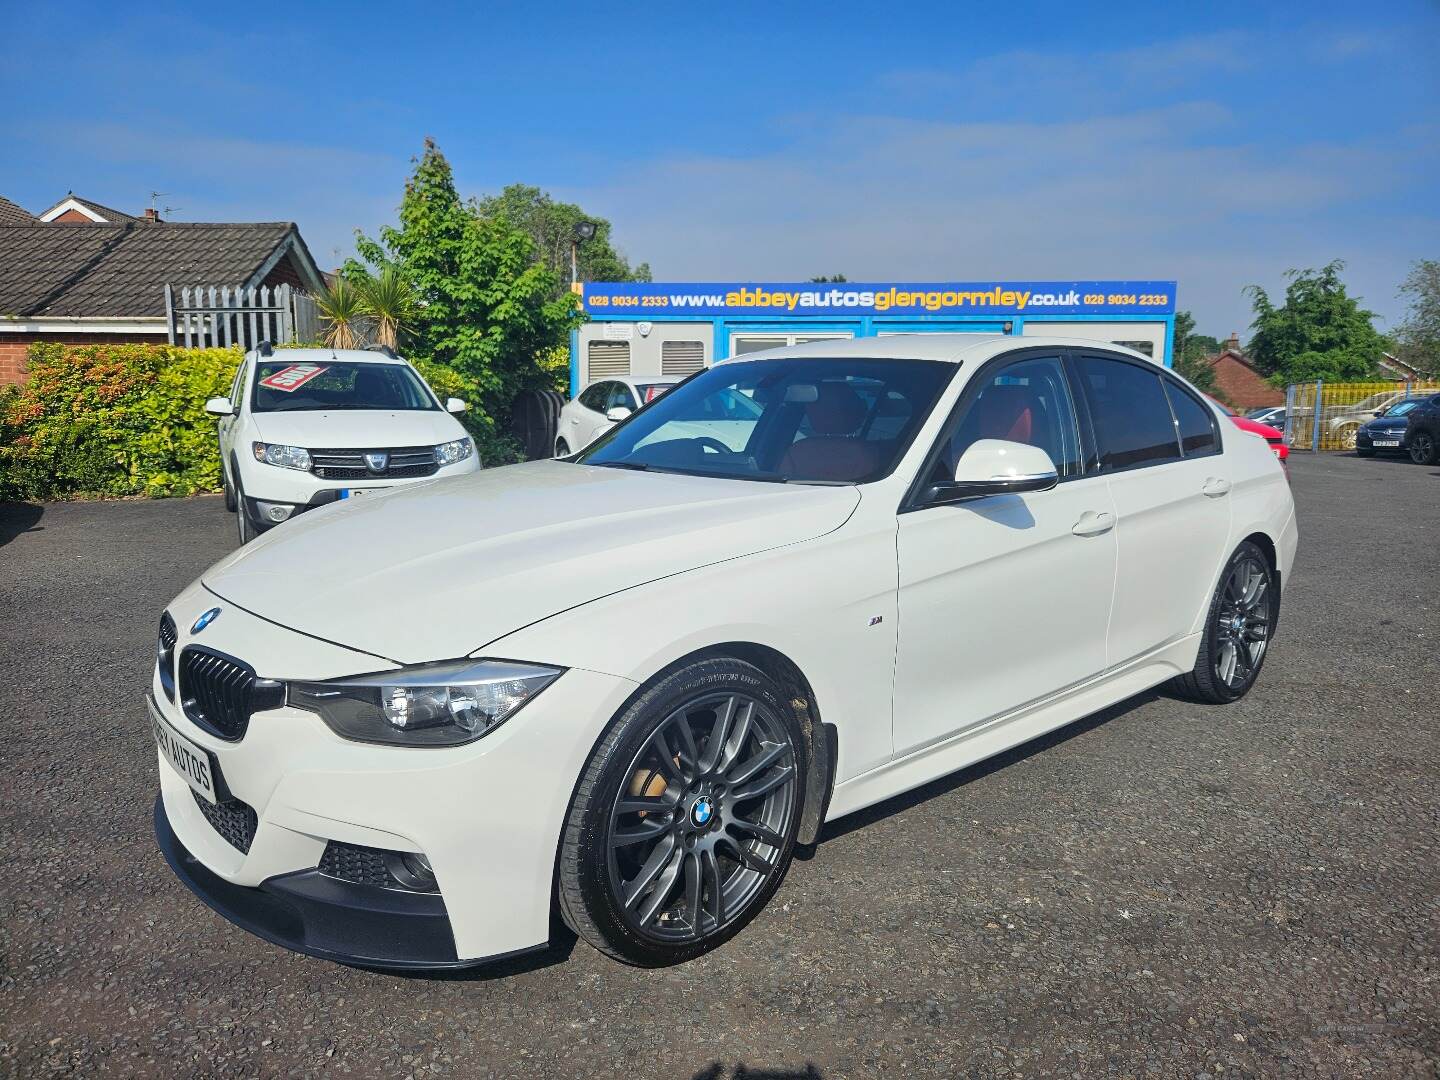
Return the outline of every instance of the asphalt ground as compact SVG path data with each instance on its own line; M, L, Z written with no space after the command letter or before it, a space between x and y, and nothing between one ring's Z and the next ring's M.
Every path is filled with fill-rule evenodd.
M1281 629L1257 688L1237 707L1205 708L1149 693L1042 740L832 826L792 872L772 905L735 941L697 962L660 972L629 969L565 939L533 961L462 977L401 979L290 954L227 925L173 879L151 838L157 766L142 706L158 613L177 591L233 545L233 523L216 498L0 507L0 689L5 704L0 754L0 1071L8 1075L724 1077L991 1076L1436 1076L1440 1052L1440 471L1398 461L1300 455L1290 468L1302 529L1299 567L1286 587Z

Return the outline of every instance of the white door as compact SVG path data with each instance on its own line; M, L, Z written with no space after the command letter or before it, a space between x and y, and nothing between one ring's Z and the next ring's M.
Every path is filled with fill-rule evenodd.
M1062 480L1047 492L1000 496L901 512L898 525L899 623L893 720L896 756L921 748L1102 672L1107 663L1105 635L1109 619L1116 560L1115 516L1105 476L1085 474L1076 414L1060 358L1043 356L1017 360L980 373L978 385L967 387L930 479L951 476L960 453L978 438L999 438L1035 444L1050 453Z
M1110 664L1122 664L1186 635L1212 591L1230 529L1229 483L1213 413L1153 364L1082 353L1074 358L1078 381L1088 403L1103 475L1107 476L1117 515L1118 558L1115 597L1108 637Z
M230 458L234 448L235 432L240 423L240 414L243 407L246 384L247 364L243 361L233 381L230 396L232 415L219 418L217 434L223 469L226 475L230 475Z

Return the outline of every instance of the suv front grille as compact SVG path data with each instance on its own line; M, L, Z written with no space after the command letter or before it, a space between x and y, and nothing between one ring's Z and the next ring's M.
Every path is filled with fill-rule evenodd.
M217 737L233 741L243 738L252 712L278 707L283 703L283 684L258 679L252 668L233 657L199 646L189 646L181 652L179 668L179 689L182 709L190 720Z
M358 449L311 449L312 472L318 479L341 480L426 477L435 474L438 469L433 446L411 446L394 448ZM387 467L378 471L370 470L365 461L365 453L386 453Z
M212 804L192 790L194 801L212 828L233 847L243 853L248 853L258 828L258 815L254 808L238 799L219 804Z

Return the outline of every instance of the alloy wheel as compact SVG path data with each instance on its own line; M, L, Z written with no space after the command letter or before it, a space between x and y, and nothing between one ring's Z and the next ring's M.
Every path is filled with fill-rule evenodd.
M693 942L713 935L738 918L781 868L781 855L797 809L797 757L786 726L760 700L741 693L719 693L694 698L671 712L648 738L632 762L609 817L606 844L609 883L618 908L629 927L644 938L669 943Z
M1231 567L1224 585L1215 620L1216 646L1214 653L1215 676L1234 691L1243 688L1258 668L1269 641L1272 618L1269 570L1255 557L1246 557L1235 562Z
M1415 463L1424 465L1433 462L1435 455L1435 438L1428 432L1420 431L1414 433L1409 440L1409 449L1411 458Z

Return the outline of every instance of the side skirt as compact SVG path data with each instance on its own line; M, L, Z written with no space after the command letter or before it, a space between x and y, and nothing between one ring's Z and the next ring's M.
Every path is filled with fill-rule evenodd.
M826 818L828 822L865 808L976 763L1094 713L1192 669L1202 636L1196 633L1165 646L1118 669L958 733L947 740L924 748L836 785Z

